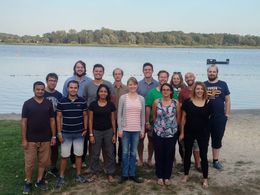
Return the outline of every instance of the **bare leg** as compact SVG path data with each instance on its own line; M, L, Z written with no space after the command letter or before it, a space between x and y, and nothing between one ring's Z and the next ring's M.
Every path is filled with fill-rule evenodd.
M41 167L38 167L38 174L37 181L38 183L41 179L42 180L45 168Z
M220 149L216 149L212 148L213 159L219 159Z
M81 173L82 161L81 156L75 156L76 158L75 157L76 161L75 159L76 171L76 175L80 175Z
M147 135L148 139L148 158L147 162L148 160L148 165L151 165L152 163L152 159L154 150L152 137L148 136Z
M67 161L68 158L61 158L60 167L60 176L63 177L64 177L65 169L66 169Z
M144 140L143 139L141 140L140 138L138 146L138 154L139 158L138 165L141 166L143 165L143 158L144 144Z
M196 169L200 168L200 155L199 151L193 151L193 153L195 164L195 168L198 168Z

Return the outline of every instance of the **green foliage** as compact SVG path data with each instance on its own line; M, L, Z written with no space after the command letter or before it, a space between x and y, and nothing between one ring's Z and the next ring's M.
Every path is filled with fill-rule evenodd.
M63 30L55 31L50 33L46 33L41 36L38 35L34 36L29 36L27 35L21 36L3 33L0 33L0 42L5 43L15 43L22 44L20 43L31 44L89 44L112 45L127 45L154 46L152 45L161 46L206 46L214 46L218 47L225 46L241 46L260 47L260 36L246 35L245 36L225 33L223 34L212 34L190 33L184 33L181 31L150 32L129 32L121 30L114 30L106 28L102 28L99 30L82 30L79 32L73 29L71 29L67 32Z

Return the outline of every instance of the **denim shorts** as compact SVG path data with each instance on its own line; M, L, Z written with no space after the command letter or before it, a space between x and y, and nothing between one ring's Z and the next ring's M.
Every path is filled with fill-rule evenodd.
M71 147L73 143L74 155L77 156L81 156L83 155L84 141L84 136L83 138L82 133L62 133L62 138L63 136L64 141L61 145L61 156L64 158L68 158L70 156L71 152Z

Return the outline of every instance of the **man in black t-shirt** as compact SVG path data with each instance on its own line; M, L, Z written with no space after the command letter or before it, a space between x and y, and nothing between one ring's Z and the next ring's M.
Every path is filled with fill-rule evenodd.
M23 106L22 113L21 127L22 131L22 145L24 150L25 160L25 169L26 181L23 192L25 194L30 194L32 187L32 177L35 160L37 157L38 165L38 172L37 181L35 184L35 186L43 190L47 190L47 186L43 178L45 168L49 165L50 151L50 146L55 144L56 140L55 131L55 117L52 105L50 101L44 98L44 94L45 86L43 82L38 81L33 84L34 97L26 101Z
M56 109L58 102L62 97L62 94L58 91L56 89L57 84L58 80L58 75L55 73L49 73L46 77L46 85L44 96L46 99L50 100L53 106L53 109L55 113L55 118L56 116ZM58 143L58 139L56 139L56 144L52 146L51 147L51 158L50 156L51 162L51 166L48 172L50 174L56 177L58 177L58 170L56 166L58 159L58 148L59 144Z

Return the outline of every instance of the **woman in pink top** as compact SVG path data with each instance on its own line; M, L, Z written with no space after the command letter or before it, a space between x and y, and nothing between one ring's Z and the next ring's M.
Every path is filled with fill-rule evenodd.
M145 116L145 105L144 98L136 93L138 82L134 77L130 77L127 82L128 92L127 94L121 96L119 100L118 111L117 115L118 123L118 136L122 138L122 175L120 183L122 183L129 179L137 183L143 182L136 176L136 166L135 168L137 146L140 138L144 138Z

